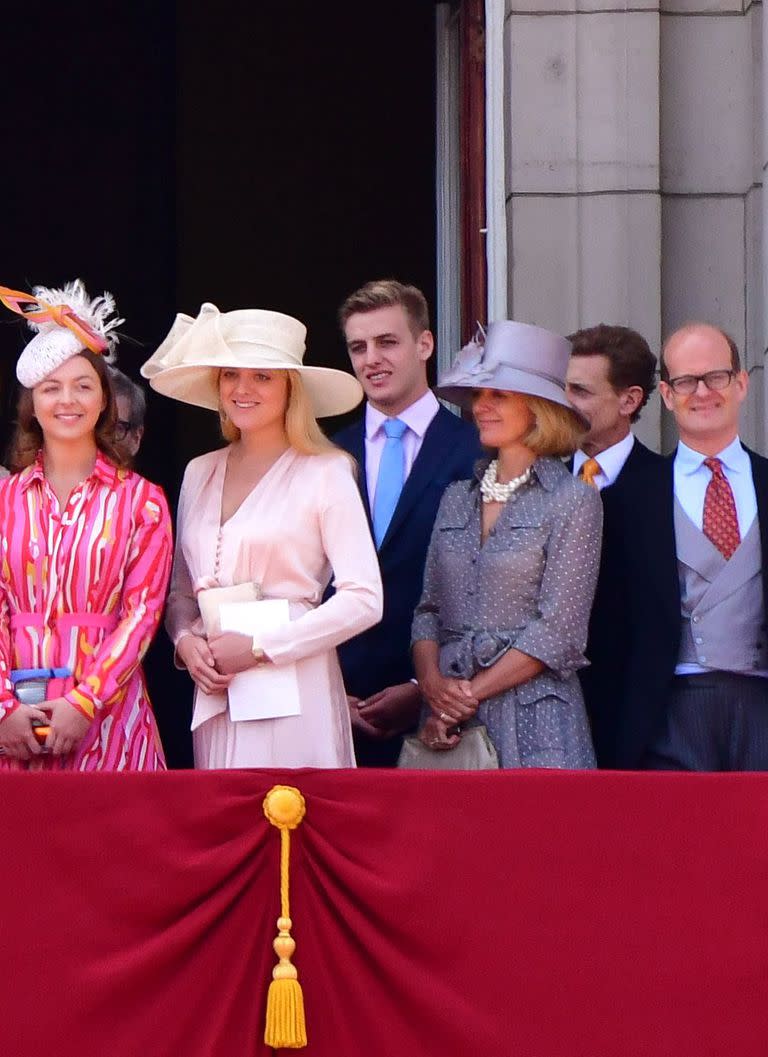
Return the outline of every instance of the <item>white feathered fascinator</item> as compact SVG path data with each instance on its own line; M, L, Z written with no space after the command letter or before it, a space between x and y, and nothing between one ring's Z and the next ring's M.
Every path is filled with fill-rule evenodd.
M0 286L0 301L13 312L23 316L35 334L20 356L16 370L18 380L25 387L32 388L69 359L87 349L94 353L103 354L107 363L114 360L114 349L119 340L115 331L125 320L115 317L116 309L113 296L106 292L99 297L89 298L82 281L77 279L58 289L36 286L32 296Z

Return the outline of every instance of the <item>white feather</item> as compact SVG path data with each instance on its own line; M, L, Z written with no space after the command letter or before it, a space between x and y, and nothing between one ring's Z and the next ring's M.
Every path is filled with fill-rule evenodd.
M90 299L83 283L79 278L68 283L62 288L48 288L41 286L34 287L34 295L51 306L65 304L72 309L75 314L89 324L108 343L108 352L104 355L107 362L112 362L115 347L119 341L119 336L113 331L125 321L121 318L109 318L116 313L115 299L111 293L105 292L100 296ZM35 323L32 318L27 317L27 322L31 329L44 333L59 325L54 322Z

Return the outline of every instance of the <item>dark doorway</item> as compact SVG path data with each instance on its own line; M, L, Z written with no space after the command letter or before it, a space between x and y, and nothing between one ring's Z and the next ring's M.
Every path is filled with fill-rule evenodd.
M133 377L169 327L176 310L195 314L203 300L214 301L221 309L271 307L300 317L309 328L307 361L345 367L347 359L335 324L336 307L350 291L370 278L394 275L421 286L434 304L435 233L434 4L396 0L380 6L349 2L269 5L237 0L181 5L157 1L112 6L102 22L74 4L56 21L20 20L1 46L7 93L18 105L5 109L1 284L25 290L37 281L51 286L80 275L93 293L111 289L126 320L119 365ZM150 395L148 429L137 468L164 486L174 504L187 459L220 443L215 416ZM189 680L173 670L169 645L161 632L148 658L147 673L171 764L189 764ZM5 443L12 415L13 365L24 338L11 316L0 322L0 380Z
M402 0L376 6L357 3L256 5L249 0L226 0L217 6L217 31L212 34L210 16L199 9L178 22L178 303L193 312L203 300L213 300L222 310L248 305L274 308L298 316L309 326L308 361L337 366L348 365L335 322L335 310L347 294L370 278L395 275L416 283L433 299L435 281L434 6ZM197 443L180 437L180 448Z

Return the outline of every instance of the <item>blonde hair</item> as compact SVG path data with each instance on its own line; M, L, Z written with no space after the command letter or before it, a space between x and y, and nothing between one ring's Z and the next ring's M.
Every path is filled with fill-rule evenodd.
M291 369L285 371L288 379L288 398L285 416L285 428L288 441L292 448L302 454L316 455L340 450L325 435L315 418L310 400L299 372ZM227 442L232 443L240 439L240 431L219 408L222 435Z
M575 414L567 408L546 399L521 393L534 418L534 424L522 442L538 456L564 457L572 455L578 448L587 431L579 422Z

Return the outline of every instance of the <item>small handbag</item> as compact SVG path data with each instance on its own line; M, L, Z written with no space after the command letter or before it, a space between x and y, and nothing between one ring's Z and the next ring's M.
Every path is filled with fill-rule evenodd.
M252 582L248 582L226 587L217 587L201 589L197 593L197 601L207 637L220 633L221 628L219 613L222 604L257 601L262 597L260 585Z
M404 769L443 770L478 770L499 769L498 755L485 726L480 723L462 729L459 743L454 749L435 751L424 744L418 736L409 736L404 739L397 766Z

